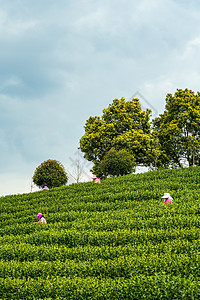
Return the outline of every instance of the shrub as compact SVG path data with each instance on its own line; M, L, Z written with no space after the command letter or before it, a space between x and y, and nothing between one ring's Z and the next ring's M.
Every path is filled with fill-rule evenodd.
M46 184L49 188L58 187L64 185L67 183L68 179L67 175L63 166L59 161L48 159L50 160L45 161L39 165L36 169L32 179L33 179L34 184L35 184L39 187L43 188Z
M104 176L112 175L113 176L117 176L129 174L133 172L135 167L135 160L133 156L127 151L123 149L118 151L113 148L111 148L106 154L100 164L100 170Z

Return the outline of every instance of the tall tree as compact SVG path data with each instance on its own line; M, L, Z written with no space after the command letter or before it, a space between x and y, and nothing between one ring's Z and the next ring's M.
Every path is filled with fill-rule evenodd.
M153 120L154 131L157 135L159 139L159 143L161 144L161 148L164 154L163 164L171 166L181 167L187 165L192 166L190 165L200 164L200 94L198 91L196 94L191 90L186 89L184 90L178 88L174 95L171 94L167 94L166 99L165 112L158 117Z
M107 152L112 148L117 150L126 149L134 158L137 165L149 165L152 158L151 144L153 139L151 135L151 131L150 116L151 112L148 108L145 112L142 109L138 99L134 98L130 101L126 101L124 97L120 99L114 99L112 103L105 109L103 109L103 116L90 117L86 122L85 127L85 133L80 140L80 148L86 159L94 163L94 169L97 169L99 164L102 160Z

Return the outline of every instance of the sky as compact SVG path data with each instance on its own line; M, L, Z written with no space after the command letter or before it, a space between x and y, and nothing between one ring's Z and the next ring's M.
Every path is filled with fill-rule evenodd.
M0 196L25 193L38 190L32 183L32 177L37 166L48 159L54 159L60 161L68 173L75 174L75 163L78 159L83 166L84 180L90 180L90 169L92 165L83 159L78 149L80 139L84 132L84 126L89 116L101 116L103 110L116 98L129 100L133 97L139 98L143 108L151 108L153 117L164 112L166 95L170 93L174 94L177 88L183 89L188 88L196 92L200 90L200 2L196 0L89 0L0 0L0 152ZM74 179L69 175L69 184Z

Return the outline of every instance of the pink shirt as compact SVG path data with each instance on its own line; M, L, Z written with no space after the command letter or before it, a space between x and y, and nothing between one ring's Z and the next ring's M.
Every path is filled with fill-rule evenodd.
M172 199L169 198L167 199L162 203L164 204L168 204L172 203Z
M46 224L47 224L47 223L44 217L42 217L39 221L39 223Z

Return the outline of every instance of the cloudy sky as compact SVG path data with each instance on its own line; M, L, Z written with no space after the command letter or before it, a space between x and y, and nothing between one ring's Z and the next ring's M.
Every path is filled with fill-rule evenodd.
M125 97L127 101L136 94L144 107L150 105L155 115L164 111L166 94L175 92L177 88L188 88L195 91L200 91L200 2L196 0L59 0L0 0L0 147L1 151L0 160L0 195L30 192L31 188L31 180L36 167L42 162L50 158L58 160L64 165L65 169L73 173L73 162L78 156L77 150L80 138L84 133L84 125L89 116L102 115L102 109L107 107L116 98ZM86 169L87 164L83 162Z

